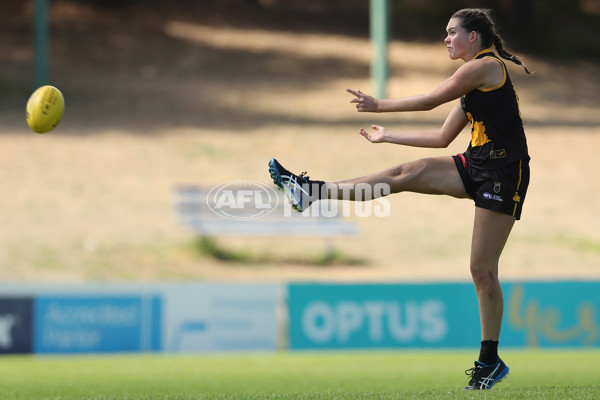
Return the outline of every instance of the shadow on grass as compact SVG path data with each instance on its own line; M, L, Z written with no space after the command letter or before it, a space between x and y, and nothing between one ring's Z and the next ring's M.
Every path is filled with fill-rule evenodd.
M226 248L219 244L214 238L202 236L193 241L193 248L196 254L203 257L209 257L227 263L242 265L269 264L309 265L318 266L342 265L349 266L363 266L368 264L367 259L358 258L344 255L338 250L329 245L321 254L310 254L305 257L301 257L294 255L266 254L268 253L255 254L246 249L235 250Z

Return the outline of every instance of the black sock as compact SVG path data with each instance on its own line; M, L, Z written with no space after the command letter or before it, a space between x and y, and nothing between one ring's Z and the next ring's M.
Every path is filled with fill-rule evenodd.
M495 364L498 358L498 347L499 341L493 340L485 340L481 342L481 345L479 359L478 361L487 365Z

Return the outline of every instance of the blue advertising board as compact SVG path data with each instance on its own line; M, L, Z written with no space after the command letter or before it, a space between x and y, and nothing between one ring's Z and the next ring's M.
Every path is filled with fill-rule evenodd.
M515 283L504 286L505 306L502 340L505 345L514 346L545 347L563 347L600 346L600 282L547 282L545 283Z
M127 283L63 284L13 284L0 282L0 353L79 354L88 353L141 352L155 351L188 353L200 352L274 351L280 348L282 337L280 322L285 284L278 283L224 283L202 282L133 284Z
M480 339L480 326L476 295L472 283L437 284L290 284L288 288L289 323L289 348L295 349L401 348L449 348L478 346ZM571 346L598 346L600 326L598 311L600 307L600 282L562 282L558 283L509 283L503 285L506 305L501 339L503 346L530 346L558 347Z
M41 295L34 300L34 330L33 345L35 353L74 353L159 351L161 346L161 297L147 295L143 296L111 295L82 296L78 295L67 296Z

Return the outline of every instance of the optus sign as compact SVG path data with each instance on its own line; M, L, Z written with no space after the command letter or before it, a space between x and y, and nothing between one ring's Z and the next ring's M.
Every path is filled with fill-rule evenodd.
M386 348L478 347L480 340L480 325L476 294L472 283L433 284L291 284L288 289L289 315L289 347L294 349ZM522 347L597 347L600 343L600 282L525 282L521 283L506 283L502 285L506 304L500 340L503 346Z
M382 348L405 347L444 347L467 346L479 336L478 320L471 321L472 331L462 335L465 316L478 315L474 290L468 285L387 285L383 284L363 285L337 285L293 284L289 286L290 327L290 348ZM471 301L454 308L455 301L472 296Z
M321 301L310 303L305 309L301 316L301 323L307 337L315 343L326 343L334 340L340 343L348 343L354 335L363 330L368 341L374 344L389 340L399 343L411 342L417 340L433 343L443 339L448 329L448 323L445 317L445 304L439 300L428 299L423 301L379 301L375 300L359 301L351 301L347 300L332 304Z

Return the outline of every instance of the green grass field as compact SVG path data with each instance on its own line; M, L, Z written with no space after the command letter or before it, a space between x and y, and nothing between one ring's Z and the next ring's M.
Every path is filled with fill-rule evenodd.
M0 359L0 398L5 399L324 399L484 399L600 399L600 351L505 351L501 354L511 368L511 374L490 391L473 393L461 391L468 379L462 372L471 366L474 350L464 351L422 351L289 353L238 355L197 355L191 356L155 355L76 356L54 357L26 356L4 357Z

